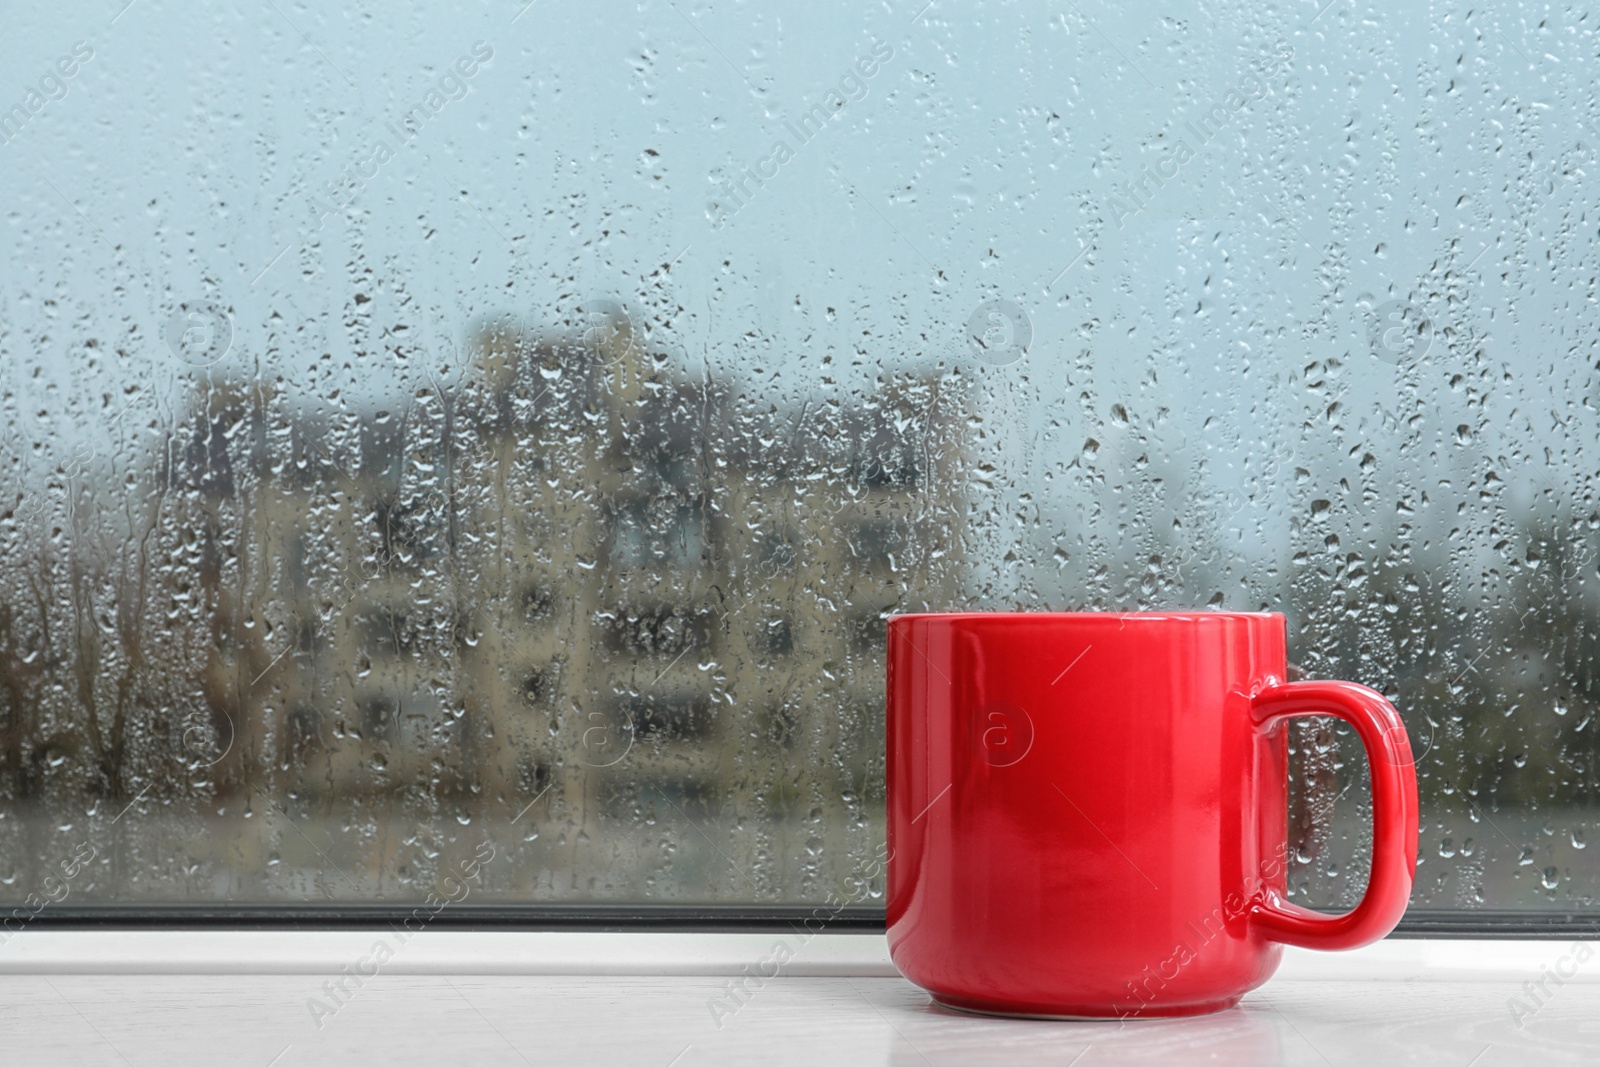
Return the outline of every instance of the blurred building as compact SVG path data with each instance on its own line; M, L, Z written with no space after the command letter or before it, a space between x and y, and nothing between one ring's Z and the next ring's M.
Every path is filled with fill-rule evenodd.
M727 382L689 380L616 316L582 331L529 330L500 320L477 328L469 368L338 422L251 387L214 386L200 393L158 482L189 514L206 636L202 688L211 726L205 754L220 798L269 797L289 817L393 824L339 859L376 876L406 880L421 825L515 827L526 888L579 897L687 892L727 880L726 863L762 872L763 884L735 887L744 899L827 876L824 852L878 839L883 791L884 615L959 600L962 410L933 377L885 378L870 397L774 402ZM247 865L275 848L301 852L307 878L324 863L279 831L248 847Z

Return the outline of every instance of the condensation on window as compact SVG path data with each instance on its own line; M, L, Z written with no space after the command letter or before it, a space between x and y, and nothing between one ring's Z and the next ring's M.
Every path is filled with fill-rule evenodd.
M1388 10L1354 2L1270 11L1231 2L1196 16L1148 6L934 5L885 8L642 7L612 20L544 4L368 14L285 3L188 15L140 4L107 19L49 8L18 14L0 51L21 80L0 105L8 269L0 279L0 899L24 904L410 902L436 893L479 901L882 902L884 618L915 610L1212 608L1283 611L1304 672L1365 682L1395 701L1411 732L1423 796L1419 909L1593 908L1600 872L1587 848L1600 798L1600 527L1592 181L1600 139L1589 28L1572 12ZM1359 899L1371 837L1365 766L1349 731L1320 720L1294 727L1291 894L1321 908Z

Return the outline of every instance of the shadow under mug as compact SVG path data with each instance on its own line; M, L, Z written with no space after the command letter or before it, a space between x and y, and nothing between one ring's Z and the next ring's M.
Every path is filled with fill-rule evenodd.
M965 613L892 616L887 626L888 934L892 957L902 973L946 1006L985 1013L1071 1018L1125 1018L1197 1014L1227 1008L1274 973L1284 944L1323 949L1353 948L1384 937L1405 911L1414 878L1418 833L1417 787L1409 741L1397 712L1378 692L1346 681L1287 681L1286 624L1281 613ZM1334 715L1355 728L1371 765L1374 831L1369 886L1357 907L1341 916L1315 912L1287 902L1287 718Z

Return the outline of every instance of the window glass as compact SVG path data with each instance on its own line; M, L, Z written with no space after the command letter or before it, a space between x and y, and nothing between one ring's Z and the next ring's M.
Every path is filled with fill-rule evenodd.
M0 52L14 77L0 100L7 264L0 287L0 898L74 904L412 902L467 878L474 901L813 902L847 891L880 903L882 834L884 617L895 610L1204 608L1285 611L1299 667L1376 686L1397 703L1413 735L1424 805L1418 908L1585 910L1600 888L1595 852L1600 633L1596 300L1594 28L1575 8L1400 9L1353 0L1171 11L1151 4L645 4L606 11L551 2L324 8L291 1L193 10L149 0L117 9L50 4L13 13ZM1295 732L1295 899L1337 908L1361 893L1368 835L1364 760L1343 728L1312 722Z

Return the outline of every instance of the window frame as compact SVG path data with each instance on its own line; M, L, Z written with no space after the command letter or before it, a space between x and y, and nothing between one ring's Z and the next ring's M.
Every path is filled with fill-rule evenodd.
M473 931L701 932L718 933L791 931L809 922L813 932L882 935L886 928L884 908L871 906L716 904L590 902L558 904L461 904L441 909L427 920L431 928ZM221 905L183 903L152 905L51 905L40 910L23 928L74 930L289 930L388 929L408 918L418 904L279 905L275 904ZM1471 911L1432 908L1408 910L1389 938L1412 940L1566 940L1600 937L1600 914L1571 911L1544 912L1495 909Z

